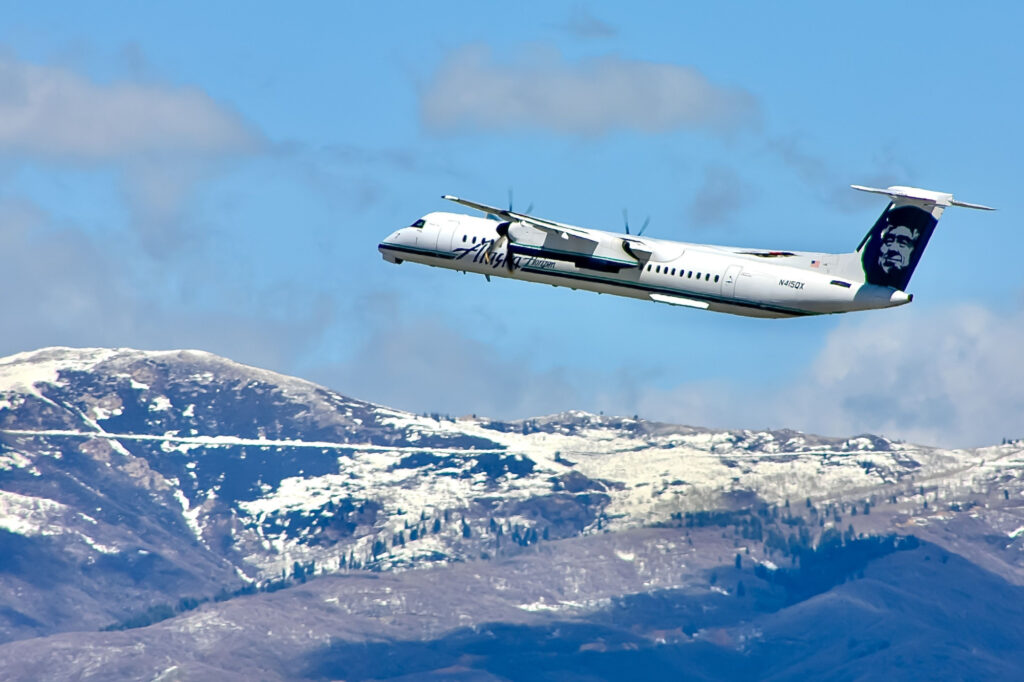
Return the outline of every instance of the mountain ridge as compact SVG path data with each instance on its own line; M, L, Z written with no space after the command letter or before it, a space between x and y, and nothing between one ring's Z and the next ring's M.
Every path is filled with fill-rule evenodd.
M778 600L778 572L812 559L816 546L858 547L859 538L916 536L1015 585L1024 584L1024 484L1019 477L1024 455L1019 444L952 450L914 445L871 435L833 438L791 431L713 430L574 411L508 422L483 418L416 415L341 395L321 386L198 351L57 348L0 358L0 557L0 641L34 640L124 623L149 610L187 620L226 609L213 596L281 588L319 575L372 576L417 569L430 571L439 586L461 574L455 567L472 566L488 575L520 557L531 557L541 577L560 564L559 554L578 557L580 577L569 580L554 603L542 577L529 581L519 611L565 614L574 622L593 622L610 601L664 591L702 602L744 592ZM657 543L638 542L649 532L664 534ZM116 641L80 634L73 642ZM397 606L388 618L403 620ZM466 623L482 624L480 613Z

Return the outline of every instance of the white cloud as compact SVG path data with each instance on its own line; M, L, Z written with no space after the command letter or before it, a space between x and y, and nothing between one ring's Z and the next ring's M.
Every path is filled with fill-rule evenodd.
M197 236L186 227L185 213L188 200L205 179L209 178L223 161L260 150L266 141L237 114L197 88L131 82L99 83L65 68L26 63L0 56L0 155L27 162L117 169L120 175L132 222L148 254L160 257L176 252Z
M807 369L774 387L757 388L730 381L688 384L665 390L650 389L640 393L634 406L621 406L652 418L704 426L739 428L789 427L826 435L842 436L868 432L920 443L957 447L997 444L1003 437L1024 437L1024 358L1018 350L1024 334L1024 315L1018 312L999 314L975 305L963 305L924 313L910 309L867 313L843 321L830 335Z
M793 428L834 437L873 433L918 443L952 447L991 445L1006 437L1024 437L1024 357L1019 352L1019 339L1024 338L1024 313L998 314L974 305L931 311L900 310L865 313L841 321L805 367L772 386L753 385L740 379L709 380L659 388L653 380L672 369L639 371L635 366L589 372L566 368L538 369L528 356L506 356L490 345L434 320L409 319L395 311L370 324L374 329L352 360L332 368L322 368L311 377L344 393L419 412L474 413L499 418L520 418L571 409L582 409L713 428ZM766 324L794 324L786 321L762 321Z
M133 347L152 349L201 348L242 362L286 372L301 355L318 342L330 324L338 302L303 291L281 291L281 284L269 291L233 291L208 270L201 282L205 300L180 296L164 268L147 263L143 268L132 256L131 246L109 236L92 237L72 226L56 225L42 209L26 201L0 200L0 272L5 286L0 287L0 356L51 345ZM289 301L289 305L263 306L277 295Z
M260 145L259 136L245 125L240 117L196 88L160 86L128 82L99 84L67 69L19 62L9 58L0 58L0 153L89 161L115 161L142 155L218 155L249 151Z
M729 133L758 123L758 105L753 95L743 90L715 85L694 67L632 60L614 56L587 59L576 63L567 62L558 51L543 46L526 46L515 63L497 64L487 47L476 46L460 49L449 56L421 96L421 116L429 130L447 133L480 130L536 129L578 134L602 134L617 130L636 130L653 133L679 129L698 129L719 133Z
M1019 436L1024 430L1024 358L1019 351L1020 338L1024 338L1024 317L1018 311L1000 314L975 305L965 305L928 312L906 311L896 315L882 313L867 320L841 325L831 336L813 366L807 386L790 389L806 406L817 405L817 421L825 425L850 424L854 429L896 434L911 440L958 445L975 445L995 443L1003 436Z

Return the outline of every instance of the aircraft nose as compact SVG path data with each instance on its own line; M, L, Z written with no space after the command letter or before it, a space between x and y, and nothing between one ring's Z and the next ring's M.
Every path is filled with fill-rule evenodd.
M399 228L388 235L381 243L384 244L394 244L398 245L406 243L406 229L404 228Z
M404 244L403 236L405 232L404 227L394 231L378 244L378 250L386 261L398 264L402 262L401 253L401 248Z

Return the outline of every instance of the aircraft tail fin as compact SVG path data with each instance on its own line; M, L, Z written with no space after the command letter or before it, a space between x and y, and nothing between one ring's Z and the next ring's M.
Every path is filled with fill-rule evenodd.
M901 186L893 186L883 189L851 185L856 190L886 195L891 199L889 204L861 242L856 251L863 278L868 283L905 290L944 209L951 206L988 210L995 210L986 206L955 201L952 194Z

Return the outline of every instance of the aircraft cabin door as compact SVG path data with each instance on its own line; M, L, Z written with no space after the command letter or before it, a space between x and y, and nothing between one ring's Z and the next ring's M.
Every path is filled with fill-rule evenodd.
M455 221L449 221L438 225L438 233L435 247L438 251L447 252L451 252L453 247L456 225Z
M432 251L450 252L452 247L454 232L454 226L447 222L428 222L425 226L418 238L418 247Z
M732 265L727 268L722 281L721 291L721 295L730 298L734 297L736 281L742 269L742 267L738 265Z

